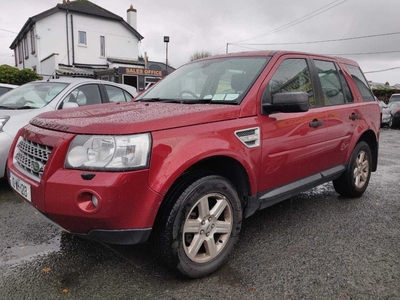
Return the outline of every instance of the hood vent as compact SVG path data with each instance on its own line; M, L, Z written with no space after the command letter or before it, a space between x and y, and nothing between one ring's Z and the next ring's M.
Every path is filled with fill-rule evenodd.
M260 130L257 126L256 128L243 129L241 130L235 131L235 135L246 147L251 148L258 147L260 144Z

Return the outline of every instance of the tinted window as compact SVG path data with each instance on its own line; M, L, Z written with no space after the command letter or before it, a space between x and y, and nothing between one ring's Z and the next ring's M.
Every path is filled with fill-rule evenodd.
M346 80L342 71L343 70L339 70L339 75L342 86L342 87L345 97L346 102L354 102L354 99L351 92L348 84Z
M318 76L320 80L324 98L323 101L324 105L329 105L344 104L344 98L340 81L337 70L334 63L332 62L316 60L314 62L318 72Z
M269 83L269 90L272 96L278 93L289 92L304 92L308 93L309 97L309 103L310 107L316 107L315 103L312 82L310 77L310 73L305 59L286 59L281 63L279 67L274 74Z
M113 86L107 85L105 85L105 88L110 102L125 102L127 101L123 90L119 88ZM129 100L132 98L131 96Z
M366 80L361 71L358 67L350 65L346 65L346 67L352 76L362 96L364 101L373 101L375 100L371 90L370 89Z

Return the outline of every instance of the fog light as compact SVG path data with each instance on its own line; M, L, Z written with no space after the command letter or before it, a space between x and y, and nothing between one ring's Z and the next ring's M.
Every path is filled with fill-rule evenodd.
M98 206L98 200L96 196L94 195L93 194L91 198L93 206L96 207Z
M77 199L77 203L80 209L85 212L89 213L93 213L98 211L101 207L101 198L99 198L94 194L91 192L83 192L78 195Z

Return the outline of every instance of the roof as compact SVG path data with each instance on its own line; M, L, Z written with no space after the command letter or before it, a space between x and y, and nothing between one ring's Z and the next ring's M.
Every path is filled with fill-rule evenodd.
M79 0L75 1L69 1L64 3L58 4L54 7L41 13L29 18L20 31L10 46L10 49L15 49L18 44L34 25L38 21L43 19L53 14L61 11L70 12L93 16L107 19L119 22L126 28L131 32L140 40L144 38L137 30L132 27L121 17L91 2L86 0Z
M69 76L84 77L94 77L94 72L95 68L88 68L76 67L61 65L60 64L57 70L56 69L56 74L59 75ZM104 69L106 68L101 68Z

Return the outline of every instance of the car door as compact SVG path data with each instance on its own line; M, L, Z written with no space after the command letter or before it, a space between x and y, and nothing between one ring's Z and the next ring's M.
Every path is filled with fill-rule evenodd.
M322 98L320 101L325 108L326 112L326 118L324 121L327 131L327 139L326 150L324 156L324 168L326 169L338 166L344 163L345 159L345 155L348 150L351 141L356 127L356 117L352 119L351 115L357 113L352 110L354 106L354 99L349 87L344 77L343 72L335 61L331 61L318 58L314 58L312 62L318 75L316 84L319 85L322 93L318 95Z
M321 86L323 91L324 103L327 113L327 118L325 122L327 129L327 147L325 156L327 167L334 167L346 164L348 155L358 138L353 136L358 134L359 128L363 127L363 121L367 116L368 107L362 102L374 101L374 97L365 80L360 69L355 66L348 66L349 75L345 69L341 69L339 65L331 61L313 60L318 71ZM353 80L354 89L359 89L359 96L353 94L346 79L346 74L349 81Z
M259 191L265 192L277 187L282 187L281 192L285 192L285 186L289 189L295 189L308 183L302 179L318 173L323 169L323 158L326 139L326 127L324 123L326 116L324 108L315 100L315 88L307 55L285 55L277 61L266 79L268 81L266 91L271 99L276 93L287 92L307 92L309 97L309 108L308 112L284 113L273 113L261 116L262 153ZM267 193L260 198L269 197Z

